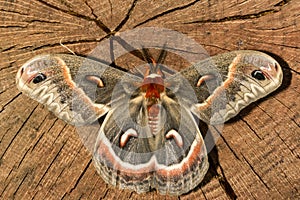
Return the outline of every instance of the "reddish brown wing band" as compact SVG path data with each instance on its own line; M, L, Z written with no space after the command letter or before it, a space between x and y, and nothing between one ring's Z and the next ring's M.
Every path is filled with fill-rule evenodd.
M95 143L94 156L95 166L103 179L108 183L120 188L134 190L139 193L157 189L161 194L178 195L188 192L194 188L203 180L208 168L207 152L196 121L192 114L193 113L208 124L222 123L234 116L242 109L252 102L265 96L280 86L282 79L282 72L278 63L272 58L265 54L254 51L236 51L218 55L202 61L163 80L160 71L145 75L144 82L140 78L110 67L104 64L76 56L64 55L41 55L25 63L20 69L17 75L17 85L20 91L45 105L60 118L71 124L79 125L88 124L96 120L101 116L108 112ZM136 86L142 82L147 84L143 86Z

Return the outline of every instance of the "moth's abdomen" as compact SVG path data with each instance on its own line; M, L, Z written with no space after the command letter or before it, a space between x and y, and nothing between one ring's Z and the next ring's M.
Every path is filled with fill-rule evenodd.
M155 134L156 134L159 128L160 122L161 122L160 117L161 109L161 105L157 104L155 104L153 105L148 107L148 125L151 130L152 133Z
M144 78L143 82L140 87L140 90L144 97L144 105L142 106L146 107L145 111L147 118L147 124L150 129L152 134L155 135L161 128L162 123L164 123L162 116L162 109L163 109L161 105L161 96L165 91L164 81L160 75L156 74L150 74Z

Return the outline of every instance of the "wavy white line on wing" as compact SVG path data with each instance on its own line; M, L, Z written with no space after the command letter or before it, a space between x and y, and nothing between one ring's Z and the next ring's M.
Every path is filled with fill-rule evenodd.
M47 95L47 93L49 86L47 85L43 85L45 86L41 86L41 87L34 90L32 92L29 96L32 97L34 97L38 99L38 98L42 98L46 93Z

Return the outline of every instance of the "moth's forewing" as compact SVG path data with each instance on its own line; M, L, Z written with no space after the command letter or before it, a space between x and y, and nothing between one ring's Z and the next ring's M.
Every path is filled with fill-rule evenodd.
M192 111L196 115L202 120L209 124L223 123L236 115L245 107L251 103L267 95L277 89L281 84L283 76L281 68L277 61L268 55L257 51L244 50L242 51L235 51L223 54L220 54L204 60L178 73L190 82L190 84L194 89L197 96L197 103L191 107ZM173 80L179 75L175 74ZM181 93L182 89L177 92Z
M110 67L102 63L89 59L77 56L62 54L47 55L39 55L30 60L23 65L18 72L16 80L18 89L23 93L43 104L58 117L69 123L76 125L80 125L92 123L109 110L109 104L111 100L111 95L114 86L125 73L119 70Z

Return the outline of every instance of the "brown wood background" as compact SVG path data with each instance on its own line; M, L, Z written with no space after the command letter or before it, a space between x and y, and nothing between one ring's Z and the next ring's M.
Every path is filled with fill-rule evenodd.
M155 199L300 199L300 164L299 160L300 122L300 0L183 0L179 1L169 0L97 0L48 0L0 0L0 124L0 199ZM202 185L188 194L178 197L169 197L158 195L155 191L141 195L128 191L122 191L108 186L97 174L92 162L90 153L83 145L74 128L57 119L42 106L19 92L15 86L15 77L17 70L26 60L40 53L69 52L60 45L60 41L79 55L86 55L105 37L113 30L120 31L130 30L134 28L147 26L164 27L181 32L193 38L205 47L211 55L238 49L254 49L271 53L282 65L284 72L284 82L279 90L242 111L240 115L226 124L222 136L217 142L217 146L210 155L211 168Z

